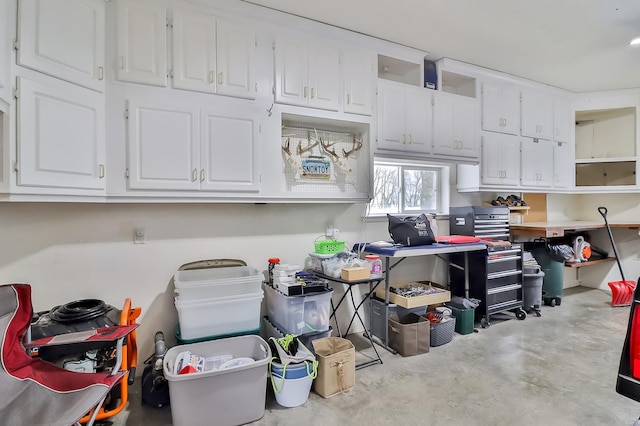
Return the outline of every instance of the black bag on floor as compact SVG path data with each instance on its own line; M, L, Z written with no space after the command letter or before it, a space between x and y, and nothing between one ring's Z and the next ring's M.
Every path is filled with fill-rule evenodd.
M400 244L404 246L410 246L429 245L435 243L435 237L430 225L429 220L425 214L420 214L419 216L397 217L387 214L388 220L388 228L390 236L396 244Z

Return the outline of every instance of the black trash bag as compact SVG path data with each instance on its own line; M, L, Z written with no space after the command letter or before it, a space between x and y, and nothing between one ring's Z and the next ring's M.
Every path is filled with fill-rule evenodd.
M560 244L556 245L548 244L547 248L549 255L552 259L558 262L565 262L575 258L575 253L573 249L568 245L564 244Z
M388 228L390 236L396 244L400 244L404 246L412 246L429 245L435 243L435 237L430 225L429 219L424 213L417 216L397 217L387 214L388 220Z

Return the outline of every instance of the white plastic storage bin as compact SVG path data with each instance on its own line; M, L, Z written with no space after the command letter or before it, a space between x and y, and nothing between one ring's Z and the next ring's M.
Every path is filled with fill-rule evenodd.
M264 293L260 289L257 293L240 296L232 296L189 301L175 300L175 305L178 312L181 335L184 340L191 340L211 336L222 335L257 330L260 326L260 308Z
M268 317L274 324L278 328L285 333L298 335L316 331L329 331L331 310L331 298L333 290L329 289L325 292L294 296L286 296L268 285L264 285L266 296Z
M182 301L197 300L216 297L236 296L250 294L254 294L260 290L261 283L264 279L264 275L255 268L248 266L240 266L238 267L229 267L187 270L177 271L174 276L174 284L178 299Z
M168 382L171 402L171 412L173 424L179 426L197 426L214 424L220 426L244 424L255 421L263 417L265 410L268 363L272 356L269 346L261 337L253 335L249 335L177 346L168 350L164 359L164 375ZM231 355L235 358L249 357L255 359L254 363L216 370L180 375L173 374L173 366L179 353L187 350L199 356L210 357L224 355Z

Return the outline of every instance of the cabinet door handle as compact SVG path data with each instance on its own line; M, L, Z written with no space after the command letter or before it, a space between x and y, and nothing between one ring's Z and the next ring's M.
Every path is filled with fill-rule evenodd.
M310 91L311 95L310 98L313 99L314 99L315 93L315 89L312 87Z
M212 70L210 71L209 72L209 83L213 84L215 82L214 79L214 71Z
M406 144L406 134L403 134L402 136L403 142L401 143Z
M99 164L99 178L101 179L105 177L105 166L103 164Z
M412 135L411 134L407 135L409 136L409 144L412 144Z
M205 170L203 169L201 169L200 176L200 182L204 182L205 178Z
M97 71L98 80L101 81L104 79L104 68L103 66L99 66Z
M305 86L303 92L303 97L306 98L307 98L308 92L308 88L309 87Z
M347 94L347 104L349 105L351 102L351 98L350 94Z
M124 55L121 55L120 58L120 69L123 70L125 69L125 64L126 64Z
M217 83L221 85L222 83L223 85L223 72L219 72L218 75L218 81Z
M197 181L197 169L194 168L192 172L192 181L195 182Z

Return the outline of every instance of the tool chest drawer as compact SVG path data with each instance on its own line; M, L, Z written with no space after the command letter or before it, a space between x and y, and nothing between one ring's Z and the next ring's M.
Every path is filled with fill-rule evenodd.
M518 269L519 265L521 262L521 249L514 249L512 250L506 250L498 252L489 252L487 259L487 274L491 274L499 272Z
M521 284L522 278L522 270L510 270L512 271L498 272L487 275L487 290L494 289L515 284Z

